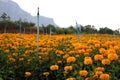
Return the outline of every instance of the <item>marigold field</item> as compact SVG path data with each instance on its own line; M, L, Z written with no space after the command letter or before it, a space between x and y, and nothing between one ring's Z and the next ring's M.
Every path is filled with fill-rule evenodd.
M96 34L82 34L80 38L80 42L78 42L77 35L50 35L52 36L46 35L40 35L39 48L39 52L36 46L36 34L22 34L20 37L20 34L4 33L6 34L0 34L0 80L119 80L120 78L120 37L119 35L113 36L114 35Z

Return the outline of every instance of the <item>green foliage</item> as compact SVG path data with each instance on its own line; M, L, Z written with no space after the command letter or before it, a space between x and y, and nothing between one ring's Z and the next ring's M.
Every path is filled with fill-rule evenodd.
M100 28L99 33L104 34L113 34L113 30L110 29L106 27L104 28Z
M85 25L87 26L81 26L81 32L89 34L97 33L97 29L94 28L96 27L89 25Z
M20 20L13 22L14 21L10 21L10 16L5 13L3 13L0 17L0 33L7 32L14 32L12 33L17 32L18 34L19 30ZM51 30L51 34L72 34L77 33L76 31L76 27L74 26L70 26L66 28L57 27L53 25L49 24L50 25L44 26L45 25L40 26L40 34L50 34L50 28ZM92 34L96 33L105 34L113 34L114 31L108 28L109 27L102 28L101 27L98 31L93 24L92 26L90 25L83 26L81 25L79 26L77 26L81 29L80 33ZM35 23L24 21L21 22L22 28L22 32L25 33L36 33L37 29L36 31L37 28L35 27ZM115 31L116 34L119 34L119 31Z

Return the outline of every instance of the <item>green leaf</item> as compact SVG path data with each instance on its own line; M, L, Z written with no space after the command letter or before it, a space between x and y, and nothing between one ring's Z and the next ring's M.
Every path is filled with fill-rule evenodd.
M4 80L1 78L0 76L0 80Z

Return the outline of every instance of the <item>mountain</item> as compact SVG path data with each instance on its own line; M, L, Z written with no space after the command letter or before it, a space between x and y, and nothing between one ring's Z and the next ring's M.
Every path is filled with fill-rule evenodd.
M4 11L7 15L9 15L11 20L14 21L21 19L20 18L24 21L26 20L26 21L35 23L36 25L37 23L37 16L33 16L29 13L20 8L19 5L11 0L0 0L0 17L2 13L3 15ZM41 22L39 22L41 26L42 24L46 26L47 25L49 24L56 25L53 19L51 18L45 17L40 15L40 20L39 21Z

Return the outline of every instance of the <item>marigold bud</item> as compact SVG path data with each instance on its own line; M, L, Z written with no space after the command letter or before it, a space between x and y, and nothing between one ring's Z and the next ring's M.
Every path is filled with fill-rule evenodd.
M27 77L31 76L31 72L25 72L25 77Z

